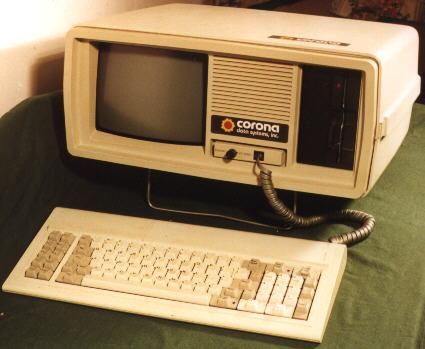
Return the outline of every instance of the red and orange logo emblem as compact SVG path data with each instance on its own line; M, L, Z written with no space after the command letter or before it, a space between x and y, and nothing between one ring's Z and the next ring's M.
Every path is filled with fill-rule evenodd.
M232 119L226 118L221 123L221 129L227 133L229 133L233 132L234 128L235 128L235 124Z

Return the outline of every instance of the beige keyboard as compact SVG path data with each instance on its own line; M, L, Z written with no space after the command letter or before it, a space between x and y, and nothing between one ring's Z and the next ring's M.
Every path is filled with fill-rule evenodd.
M346 262L346 246L326 243L177 223L60 208L56 208L45 223L2 287L4 291L140 314L240 330L319 342L323 339L324 332Z

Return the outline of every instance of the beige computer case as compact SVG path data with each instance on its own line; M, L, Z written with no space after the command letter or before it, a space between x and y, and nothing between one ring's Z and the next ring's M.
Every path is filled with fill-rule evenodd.
M211 69L215 60L226 59L237 63L245 60L263 65L286 65L293 67L291 92L293 97L288 107L290 114L282 114L280 121L286 123L290 129L287 144L283 147L284 155L283 166L271 165L274 183L277 188L354 198L363 196L371 189L398 149L408 129L412 105L419 93L420 79L417 73L418 37L414 29L405 26L285 13L200 5L170 4L113 16L78 26L71 30L67 39L64 84L65 111L68 149L73 155L215 179L256 184L253 162L245 161L224 162L222 158L214 156L214 137L206 129L206 144L200 148L147 142L106 134L95 129L95 104L97 53L95 42L101 41L134 44L203 52L209 55L209 80L215 78ZM350 171L296 163L298 115L302 73L301 64L313 64L359 70L363 72L360 112L354 169ZM219 104L210 89L211 81L208 88L206 123ZM253 111L252 120L265 117L253 102L249 107ZM262 147L261 142L252 141L252 147Z

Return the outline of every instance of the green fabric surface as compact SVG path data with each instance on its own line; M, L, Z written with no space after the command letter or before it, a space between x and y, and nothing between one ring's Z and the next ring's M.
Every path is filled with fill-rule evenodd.
M349 248L346 268L322 344L318 344L128 314L0 292L0 348L322 348L368 348L425 349L425 231L424 227L425 205L425 106L415 105L409 134L393 160L375 187L366 198L354 201L305 195L301 196L299 205L305 213L327 211L343 207L356 208L373 214L377 221L376 228L368 240ZM348 227L340 225L324 225L303 231L279 232L211 218L194 217L154 211L147 206L145 198L146 170L71 157L66 151L63 116L62 97L60 92L32 98L23 102L0 119L0 283L2 284L54 207L58 206L224 227L321 240ZM155 172L155 200L167 206L208 210L262 220L269 219L270 213L259 188L204 180Z

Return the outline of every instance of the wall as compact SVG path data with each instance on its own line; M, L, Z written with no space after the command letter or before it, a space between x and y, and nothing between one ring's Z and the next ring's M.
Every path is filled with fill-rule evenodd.
M64 35L73 24L86 21L100 16L139 8L167 3L177 2L198 3L203 1L190 0L186 1L154 0L38 0L34 1L22 0L0 1L0 117L12 107L29 96L62 89L63 50L64 46Z

